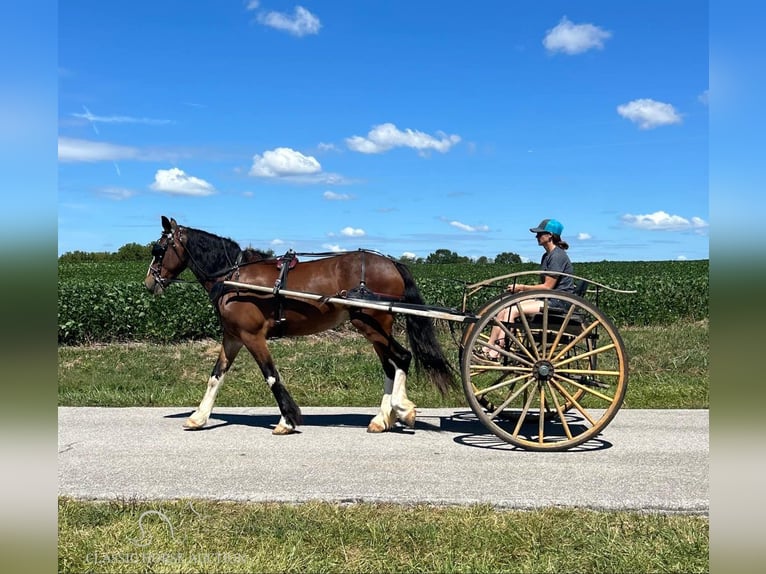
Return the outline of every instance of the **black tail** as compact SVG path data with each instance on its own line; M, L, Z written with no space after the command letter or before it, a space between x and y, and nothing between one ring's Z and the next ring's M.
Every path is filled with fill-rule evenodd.
M455 385L454 371L448 362L438 341L432 320L428 317L406 314L406 328L410 346L414 356L416 367L423 370L430 381L445 396L450 387ZM394 262L404 281L405 287L405 303L424 305L422 296L415 283L413 276L406 266L398 262Z

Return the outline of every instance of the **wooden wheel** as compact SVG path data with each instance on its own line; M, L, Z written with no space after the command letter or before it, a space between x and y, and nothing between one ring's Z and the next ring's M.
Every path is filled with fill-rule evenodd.
M622 339L613 324L598 308L579 296L548 290L537 290L502 297L482 310L478 321L467 329L461 342L461 366L463 385L469 405L480 420L498 437L516 446L530 450L566 450L596 437L613 419L623 402L628 380L627 357ZM531 300L540 301L541 311L535 315L526 315L518 311L518 305ZM498 361L484 358L487 353L499 354ZM512 323L509 319L511 314L518 316Z

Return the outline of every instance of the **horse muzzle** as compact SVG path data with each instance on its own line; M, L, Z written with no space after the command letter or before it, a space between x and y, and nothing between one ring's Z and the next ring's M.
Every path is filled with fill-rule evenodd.
M165 283L162 278L157 275L153 273L149 273L146 277L144 283L146 288L154 295L161 295L164 291L166 287Z

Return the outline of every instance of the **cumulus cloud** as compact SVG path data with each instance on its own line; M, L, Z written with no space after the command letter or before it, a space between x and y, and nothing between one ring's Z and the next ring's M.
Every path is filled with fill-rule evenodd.
M623 215L621 219L625 224L638 229L654 231L654 230L671 231L705 231L710 225L704 220L696 216L688 219L678 215L673 215L669 214L664 211L657 211L653 213L640 215L628 214Z
M197 196L207 196L215 193L215 188L209 183L202 179L187 174L182 170L178 168L173 168L165 170L157 170L154 183L149 186L156 191L178 195Z
M366 235L365 231L360 228L355 228L348 226L340 231L341 235L348 237L362 237Z
M347 251L341 247L337 244L323 244L323 248L328 250L329 251L339 253Z
M489 227L485 225L475 226L468 225L458 221L451 221L448 223L452 226L467 232L488 231Z
M549 52L561 52L571 55L579 54L592 49L603 49L604 41L611 37L611 32L602 29L592 24L573 24L565 15L557 26L548 30L543 40L543 44Z
M586 241L592 239L592 237L589 233L581 232L577 234L577 239L581 241Z
M346 194L341 194L328 190L323 193L323 199L331 201L344 201L353 199L353 196Z
M415 253L409 252L403 252L401 255L401 259L415 260L417 257Z
M293 35L299 37L318 34L321 27L321 23L318 17L302 6L297 6L292 15L280 12L272 11L259 14L258 21L262 24Z
M355 135L346 139L346 143L349 149L362 153L371 154L383 153L397 147L409 147L417 150L422 154L430 150L446 153L453 146L461 141L460 135L448 135L443 132L439 132L434 136L416 130L408 129L401 131L392 123L385 123L373 127L365 137Z
M90 162L113 161L129 159L138 159L140 154L137 148L87 140L78 139L63 137L58 138L58 159L62 162Z
M261 155L256 154L253 159L253 163L249 172L251 176L273 178L314 175L322 172L321 164L312 156L307 156L290 148L280 147L265 152Z
M682 119L680 115L671 104L660 102L650 99L637 99L617 107L618 114L639 125L639 129L651 129L661 126L681 123Z

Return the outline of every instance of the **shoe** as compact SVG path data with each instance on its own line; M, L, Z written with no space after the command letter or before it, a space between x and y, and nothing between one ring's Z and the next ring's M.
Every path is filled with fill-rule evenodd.
M478 362L486 364L496 364L500 362L500 356L494 357L490 355L485 351L473 349L473 356Z

